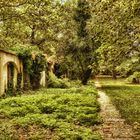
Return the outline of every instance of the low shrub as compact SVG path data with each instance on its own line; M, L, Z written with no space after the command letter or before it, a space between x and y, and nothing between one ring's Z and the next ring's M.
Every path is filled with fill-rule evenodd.
M126 80L127 82L132 83L140 83L140 72L134 72L133 75L129 76Z
M80 125L91 126L96 125L94 124L99 124L99 120L97 112L96 114L95 112L93 116L93 114L82 114L82 113L78 115L77 119Z
M49 72L48 75L48 87L51 88L65 88L69 87L69 83L66 81L62 79L58 78L51 72Z
M64 123L63 122L59 123L59 125L60 126L57 130L58 135L56 139L57 140L99 140L101 139L99 135L95 132L94 133L91 129L84 127L80 126L76 126L72 124L68 123Z

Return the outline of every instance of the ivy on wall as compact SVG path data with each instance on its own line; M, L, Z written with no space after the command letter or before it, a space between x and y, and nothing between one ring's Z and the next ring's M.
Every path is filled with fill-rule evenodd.
M35 52L30 49L26 49L24 50L19 52L18 54L19 58L23 61L23 69L24 77L23 75L24 79L24 90L27 90L32 88L33 89L38 89L40 86L41 73L40 72L44 71L46 69L47 63L44 55L40 52Z
M34 60L32 60L32 64L30 74L30 81L33 89L38 89L40 86L41 72L45 70L47 65L45 57L43 54L40 53L36 55Z

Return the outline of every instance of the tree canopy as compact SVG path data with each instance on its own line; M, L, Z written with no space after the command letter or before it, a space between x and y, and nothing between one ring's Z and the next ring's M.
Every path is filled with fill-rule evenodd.
M54 56L57 65L59 76L65 75L69 78L73 79L77 78L81 79L82 83L86 84L90 76L100 72L111 74L115 79L117 74L122 75L122 70L128 76L136 71L139 72L140 70L138 66L140 59L140 4L139 0L114 0L93 0L44 0L11 0L7 1L1 0L0 3L0 48L16 50L19 50L25 47L28 48L32 47L45 53L49 56ZM131 65L131 70L127 68L127 64Z

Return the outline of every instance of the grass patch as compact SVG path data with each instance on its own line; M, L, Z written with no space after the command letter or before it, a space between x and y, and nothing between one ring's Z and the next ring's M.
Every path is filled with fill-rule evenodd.
M16 97L10 97L5 99L1 99L0 106L0 138L3 139L27 139L40 140L44 139L61 140L65 139L70 140L96 140L100 139L100 135L93 131L94 126L100 124L100 119L98 113L100 109L99 105L97 101L97 93L92 84L88 86L84 86L78 87L76 86L72 88L66 89L42 89L36 92L34 92L30 95L27 94L22 96Z
M123 118L125 118L127 122L128 123L134 126L134 127L138 133L139 136L140 134L140 85L130 84L126 84L124 80L122 79L117 80L105 79L100 79L99 82L101 83L102 87L102 88L111 98L112 102L117 108L120 112Z

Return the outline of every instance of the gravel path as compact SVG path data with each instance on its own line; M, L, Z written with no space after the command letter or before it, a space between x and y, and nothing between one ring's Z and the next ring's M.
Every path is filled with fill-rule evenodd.
M113 104L111 102L108 96L103 91L99 90L98 90L99 98L98 100L101 106L101 110L100 115L103 120L103 123L99 129L99 132L104 140L134 140L134 136L133 134L132 127L130 125L126 124L124 119L122 119L120 114ZM101 86L98 81L94 83L98 89L99 87L100 89Z

